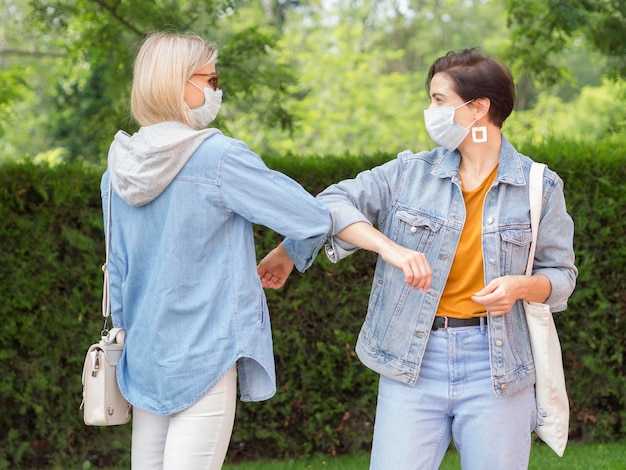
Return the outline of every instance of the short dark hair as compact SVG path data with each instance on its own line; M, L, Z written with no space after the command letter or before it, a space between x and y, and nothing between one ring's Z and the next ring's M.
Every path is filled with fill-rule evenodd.
M481 52L476 48L459 51L450 51L446 55L435 60L429 70L426 82L426 90L430 93L431 82L435 74L444 73L452 79L455 92L465 101L481 98L489 98L491 104L488 117L491 122L501 128L503 123L513 110L515 99L515 85L509 69L499 62Z

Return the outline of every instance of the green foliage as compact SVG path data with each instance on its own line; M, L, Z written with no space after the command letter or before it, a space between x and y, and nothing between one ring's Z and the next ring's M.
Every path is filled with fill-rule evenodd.
M555 63L555 59L581 39L609 59L607 66L608 73L615 76L626 77L626 13L623 2L610 0L581 0L559 1L537 0L506 0L505 3L508 14L512 43L509 57L524 70L545 83L554 84L562 77L563 70Z
M30 101L25 115L32 120L45 112L44 131L49 140L44 140L39 148L23 145L33 156L52 146L62 148L65 161L104 162L112 137L119 128L133 133L138 127L130 118L129 100L134 58L145 35L155 30L198 34L218 43L221 50L218 66L224 78L223 87L231 113L245 112L252 121L260 123L262 128L278 126L289 130L293 120L282 105L287 94L287 86L295 80L287 67L276 66L273 30L261 25L270 22L257 19L256 24L232 30L233 17L242 3L234 0L185 0L174 2L163 0L150 1L132 0L122 2L81 0L70 2L59 0L16 0L3 16L27 28L31 34L24 37L26 46L18 44L19 36L9 34L11 51L18 57L17 63L37 63L37 67L28 70L23 79L39 92ZM214 123L228 130L227 112ZM28 47L42 50L31 53Z
M610 140L612 135L619 141L626 133L626 110L623 105L626 94L626 82L618 83L611 83L605 80L600 86L593 87L589 86L582 88L576 98L569 102L565 102L550 91L545 91L540 93L532 110L523 110L515 112L506 122L504 126L504 132L511 136L511 140L518 142L533 142L539 144L556 136L569 141L573 140L582 141L590 143Z
M280 42L281 58L297 73L298 83L292 92L297 99L289 101L286 106L297 119L293 134L287 139L269 130L265 139L281 154L288 152L300 155L339 155L346 152L369 155L381 152L394 153L407 148L418 148L432 145L423 125L423 110L428 107L429 101L424 85L428 67L435 58L453 49L479 46L489 53L498 55L506 32L504 12L497 2L468 2L461 0L404 3L339 1L332 3L311 2L289 13ZM253 148L263 145L263 137L249 132L244 124L242 138L252 144Z
M25 87L25 82L23 78L25 71L24 67L10 67L5 70L0 70L0 81L3 85L0 89L0 138L4 135L7 130L6 125L9 119L13 117L12 106L16 102L21 98Z
M23 164L6 164L0 167L0 238L3 247L0 256L0 358L3 364L3 373L0 377L1 426L4 432L0 442L0 469L38 467L56 463L63 466L66 462L103 458L110 453L118 460L116 436L127 433L127 429L112 430L106 434L84 426L78 409L82 392L80 376L86 348L98 338L101 326L99 319L103 250L102 219L98 190L98 175L78 166L62 166L51 168L45 165ZM123 442L122 449L127 451L127 442Z
M0 438L0 468L76 468L84 462L121 468L128 465L130 426L98 429L84 426L78 406L81 398L80 374L86 348L97 339L100 328L101 266L104 254L99 191L100 170L72 165L49 166L27 163L0 165L0 242L4 248L0 253L0 349L4 372L0 378L0 427L6 431ZM338 455L367 449L371 440L378 376L361 365L354 353L354 344L366 311L375 258L370 252L361 251L335 265L320 255L306 274L293 273L283 289L267 291L274 334L278 387L276 397L262 403L239 403L228 460L309 456L317 452ZM624 363L626 308L626 189L625 140L613 137L592 143L555 140L536 146L528 143L519 150L548 164L564 178L567 204L576 224L575 247L580 276L568 310L555 316L561 337L572 409L570 431L573 439L601 441L626 437L626 370ZM269 166L290 174L314 194L334 182L395 157L380 154L370 157L265 157ZM280 236L262 227L255 227L257 254L260 259L280 241Z
M223 72L226 105L221 110L215 125L222 128L226 132L234 132L236 136L242 124L251 135L261 134L268 129L275 129L281 135L291 132L294 125L294 117L288 110L285 103L289 101L291 87L295 84L296 79L290 69L277 60L278 51L277 40L271 31L265 31L256 24L239 30L229 31L225 38L225 46L219 51L218 68ZM267 150L269 145L264 141L252 141L258 145L258 151Z
M541 126L547 108L556 107L563 119L551 119L550 127L556 132L571 134L573 112L551 98L556 95L565 102L574 101L584 88L600 86L603 72L624 68L624 16L617 2L599 1L552 2L548 0L411 0L407 2L359 2L340 0L334 2L266 0L260 3L236 0L124 0L9 0L0 22L0 35L7 43L0 50L0 153L18 158L56 158L66 161L104 162L113 135L119 128L133 133L138 127L130 118L129 98L133 60L145 33L156 30L192 32L217 42L220 50L217 66L223 78L224 103L214 125L249 144L256 151L263 154L324 155L393 153L405 148L418 149L432 146L423 124L423 110L429 105L423 83L431 61L450 50L476 46L511 65L518 84L518 110L527 110L523 128ZM576 135L587 131L587 122L597 118L591 129L612 132L601 110L586 121L577 121ZM597 93L612 93L606 84Z

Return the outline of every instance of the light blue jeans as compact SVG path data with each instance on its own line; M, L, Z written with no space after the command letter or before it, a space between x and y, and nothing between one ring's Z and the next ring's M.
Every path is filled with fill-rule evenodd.
M492 389L489 356L488 334L486 327L461 327L433 331L428 343L419 377L414 387L381 377L380 381L371 462L371 470L421 470L438 469L452 439L461 457L461 465L464 470L483 470L488 467L496 470L527 469L531 444L531 435L536 423L536 407L534 387L530 386L511 396L497 397Z

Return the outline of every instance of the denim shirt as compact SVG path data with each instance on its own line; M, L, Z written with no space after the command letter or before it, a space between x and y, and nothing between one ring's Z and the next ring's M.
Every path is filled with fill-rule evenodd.
M274 395L276 389L272 337L266 299L256 269L253 224L262 224L281 234L300 240L311 239L321 248L330 228L330 217L327 209L297 183L283 174L271 170L241 142L216 134L204 141L174 179L157 198L140 207L128 205L114 192L112 196L109 269L111 293L111 312L115 326L127 329L124 352L117 369L117 376L121 391L131 404L157 414L166 415L188 408L208 393L237 361L241 398L245 401L264 400ZM105 225L109 192L109 170L100 181Z
M355 222L375 224L388 237L402 246L424 253L433 271L432 285L427 292L413 290L405 284L403 273L378 257L366 317L357 341L356 352L365 365L388 378L411 385L417 381L430 332L460 238L466 215L458 171L461 154L437 148L430 152L413 153L408 151L399 154L397 159L328 188L317 197L331 209L334 235ZM497 177L485 196L483 210L482 251L486 284L500 276L525 274L531 239L528 181L532 159L519 154L503 136ZM554 171L546 169L543 179L543 201L533 274L544 274L551 282L551 293L546 302L554 313L564 310L575 285L577 270L574 264L573 241L573 221L566 211L562 181ZM535 370L522 301L518 300L506 315L489 318L488 327L493 388L497 396L509 395L535 382ZM315 244L287 239L284 246L300 271L307 268L316 252ZM354 252L357 248L332 236L325 249L328 256L334 263Z

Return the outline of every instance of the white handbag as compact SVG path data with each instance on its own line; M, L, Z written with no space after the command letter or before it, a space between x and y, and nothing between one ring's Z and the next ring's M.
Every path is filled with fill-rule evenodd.
M82 380L83 384L83 402L81 406L84 412L84 421L86 425L105 426L118 425L128 423L131 417L131 406L122 395L119 389L116 376L116 366L122 354L125 331L119 328L114 328L104 334L100 342L91 346L88 351L84 363Z
M536 372L536 383L535 388L538 412L538 420L535 432L539 438L552 448L557 455L562 456L567 445L569 426L569 403L566 388L560 343L553 317L548 305L541 303L523 301L530 337L532 351ZM532 270L536 245L539 221L542 205L542 190L544 164L533 163L531 167L529 189L532 237L532 242L527 266L526 275L532 275Z
M124 424L128 423L131 417L131 406L120 392L116 376L116 368L123 351L125 335L125 329L115 328L108 330L108 321L110 310L108 259L109 259L110 227L112 189L109 183L109 193L106 235L106 260L102 268L104 273L102 308L102 314L105 320L100 342L92 345L88 349L84 363L82 376L83 392L83 399L80 407L83 411L85 424L97 426L108 426Z

